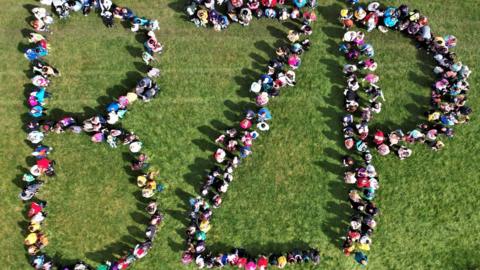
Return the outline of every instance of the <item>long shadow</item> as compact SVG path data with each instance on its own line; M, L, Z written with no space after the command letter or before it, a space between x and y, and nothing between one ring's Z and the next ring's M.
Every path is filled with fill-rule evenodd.
M186 234L185 233L185 228L189 227L190 220L185 211L179 210L166 210L166 214L170 216L173 219L180 221L183 227L176 230L176 233L183 238ZM178 205L181 209L189 209L188 201L191 198L196 196L183 190L178 188L175 190L175 194L180 198L182 203ZM175 252L181 252L185 247L184 243L179 243L175 241L170 237L168 240L170 248Z
M261 74L262 73L257 70L263 70L264 67L262 67L254 70L253 69L243 68L241 72L242 74L243 75L234 77L235 82L238 84L239 88L236 92L237 96L244 98L251 97L251 94L246 90L250 88L251 83L259 78Z
M266 251L273 254L282 254L288 251L296 249L299 250L307 250L311 247L308 243L298 240L294 241L286 242L274 242L272 241L265 244L251 243L245 245L241 247L235 247L229 244L220 242L210 245L209 250L215 254L231 250L235 248L244 249L248 252L246 257L257 258L259 254L262 254Z
M426 121L424 115L430 108L430 101L429 92L433 83L436 79L433 70L435 66L433 58L423 49L418 47L416 42L404 33L394 33L403 35L409 42L412 46L417 47L416 57L415 55L417 70L415 71L409 71L407 77L408 80L413 82L421 89L427 89L427 95L418 94L415 92L408 94L413 102L404 105L405 112L406 110L409 116L397 123L387 120L381 123L375 122L372 123L372 128L382 130L395 130L400 128L405 131L411 130L417 127L418 124Z
M107 259L119 258L128 254L129 250L136 244L145 239L145 232L141 230L136 226L129 226L127 229L130 234L122 236L122 238L98 250L86 253L85 256L89 259L98 263L103 263ZM140 190L136 190L132 194L137 201L137 211L130 213L131 220L135 221L135 224L142 225L148 224L149 220L149 217L144 209L151 200L143 197ZM129 182L132 184L136 184L136 177L144 172L136 172L131 170L130 166L124 166L125 173L130 176ZM135 160L135 155L129 152L124 152L122 155L124 161L131 162Z
M328 189L334 200L328 201L325 207L326 212L331 214L322 224L321 229L329 238L332 245L339 248L341 247L341 241L340 237L343 235L349 215L349 208L346 200L348 192L348 188L340 179L343 172L340 161L343 154L332 148L326 148L323 153L323 160L316 162L323 169L337 176L328 183ZM343 91L345 79L341 71L343 64L337 58L326 58L320 59L320 63L325 67L327 72L326 76L329 80L332 86L331 91L323 98L327 106L317 108L320 114L326 118L327 129L322 132L327 139L335 142L336 148L343 149L343 135L341 131L341 119L344 114L343 107ZM328 6L320 7L319 12L323 19L328 22L321 27L321 31L329 38L323 42L326 46L326 55L338 56L338 41L343 35L344 30L338 25L337 13L342 7L339 3L335 3Z
M27 49L31 47L27 42L22 42L24 41L20 42L19 42L17 46L17 50L23 54ZM27 29L26 28L21 30L22 36L26 39L27 39L30 33L34 32L33 30ZM29 71L25 71L27 76L31 74L32 73L28 70Z
M243 68L241 72L243 74L240 76L236 76L234 79L239 86L239 88L237 91L237 95L242 98L251 97L251 94L247 90L250 86L252 82L257 80L263 72L267 71L265 70L270 58L271 60L275 55L275 48L279 47L285 44L285 38L287 33L281 29L271 26L267 27L272 36L278 39L273 46L264 41L259 41L254 44L255 48L263 52L267 55L268 59L256 53L251 53L250 56L252 59L252 69L247 68ZM297 29L296 24L290 22L291 25L295 25Z
M213 160L209 159L201 158L197 158L194 160L194 164L190 165L189 168L190 172L189 173L184 175L184 180L198 190L200 186L202 183L203 177L206 173L208 168L214 167L213 166Z
M325 100L330 106L318 109L322 114L328 117L327 124L330 128L322 133L330 140L335 140L340 149L343 149L340 118L344 113L339 108L343 108L343 88L345 84L345 80L341 71L341 67L346 64L346 60L341 63L330 59L323 59L319 61L327 67L327 76L334 86ZM330 236L332 244L340 248L342 240L340 238L347 227L347 217L351 214L346 199L347 199L348 187L339 180L328 183L330 192L336 200L328 202L325 209L334 216L328 219L322 226L324 233ZM411 116L407 118L400 123L394 123L391 121L387 121L380 123L374 121L371 125L371 130L379 129L384 131L397 129L399 127L405 130L410 130L416 127L418 123L422 122L422 117L425 111L429 110L429 97L411 92L410 97L413 102L409 103L404 106ZM324 34L330 38L324 42L327 46L326 53L333 55L338 55L338 45L343 35L344 31L339 25L337 18L338 11L342 8L342 5L336 3L319 9L320 14L328 23L321 28ZM432 71L434 64L433 60L423 49L419 49L416 55L417 65L421 72L409 72L408 79L416 84L423 89L429 89L435 77ZM319 161L318 165L330 172L338 175L340 180L343 172L340 163L341 154L332 149L326 149L324 154L337 160L334 164L326 160ZM408 38L413 47L417 45L412 39Z
M186 1L174 1L170 3L167 6L174 11L175 11L174 14L180 14L180 17L186 21L188 21L188 17L185 12L186 6Z
M132 46L126 46L127 51L129 52L131 56L136 57L141 57L143 52L143 50L141 48Z
M253 103L251 102L246 102L242 101L235 103L234 102L230 100L226 100L225 102L224 100L224 105L228 108L224 112L225 117L231 122L235 122L239 120L239 115L240 115L250 108L252 108Z
M66 116L70 116L77 120L80 124L83 120L99 114L105 115L105 105L111 102L134 87L142 76L141 72L147 72L147 66L141 62L135 62L136 71L130 71L126 73L125 78L120 84L107 89L105 95L101 96L97 98L98 105L94 107L84 107L82 112L68 112L57 108L48 110L48 116L43 118L42 121L52 121ZM127 254L132 246L145 239L145 233L136 226L131 226L127 228L129 234L122 237L117 241L95 251L84 253L85 257L95 262L102 263L109 259L118 258ZM148 223L149 219L144 210L146 205L151 200L143 198L140 191L137 191L132 194L137 200L138 210L130 214L132 220L139 225L144 225ZM61 253L54 253L51 258L59 269L72 269L79 260L67 258ZM23 174L29 171L25 168L19 165L18 169L19 173L11 182L20 188L24 188L24 184L22 181ZM143 172L135 172L131 170L130 166L124 166L125 172L129 175L131 184L136 184L136 177ZM126 49L130 54L137 57L141 56L142 52L141 47L126 46ZM24 84L24 95L26 100L35 87L31 83ZM27 49L35 46L21 41L16 48L22 53ZM23 220L18 223L20 233L24 235L28 226L27 220ZM23 124L29 123L34 120L28 113L23 113L20 118ZM131 153L123 153L123 157L124 161L129 162L133 161L136 157ZM145 35L143 31L139 31L136 35L136 40L143 44ZM28 156L25 162L29 167L35 164L35 157ZM22 29L21 32L25 38L34 31L30 29ZM27 4L22 6L29 11L38 5ZM30 70L25 70L25 75L30 78L34 73ZM29 24L34 17L30 15L24 20ZM27 216L27 206L22 210L22 216ZM26 140L26 144L33 148L36 147ZM120 123L113 128L121 128ZM28 104L25 102L26 111L28 111ZM39 200L34 197L30 202ZM28 260L32 259L25 253ZM122 24L127 28L131 26ZM42 34L47 37L47 33Z
M34 8L38 6L31 4L25 4L21 6L29 12ZM29 16L25 18L25 22L27 25L31 25L29 24L35 19L34 15L30 14L29 15Z
M208 151L212 152L218 147L212 141L225 130L233 126L231 123L237 123L241 118L241 114L249 108L254 108L252 100L235 102L227 99L224 103L226 109L224 113L226 121L215 120L211 121L210 125L205 125L198 127L199 131L209 139L195 139L191 142L198 147L202 151ZM237 94L241 98L253 97L248 91L252 82L257 80L259 77L267 68L268 59L254 52L250 56L253 69L243 68L242 75L234 78L239 87ZM213 159L197 158L192 165L189 166L189 173L184 175L184 181L192 186L197 190L203 183L203 178L209 169L215 166ZM302 242L280 243L272 243L264 245L252 244L246 244L245 248L254 254L258 254L267 250L275 252L284 252L289 249L296 248L307 248L308 244ZM285 44L286 37L287 33L279 28L269 26L267 29L273 37L275 37L279 40L272 46L263 41L256 42L254 45L257 49L264 52L271 60L275 55L275 48ZM188 214L190 207L188 201L193 195L177 188L176 195L185 203L181 206L185 211L169 211L168 214L173 218L179 220L186 228L190 221ZM231 245L221 243L212 243L209 247L209 251L222 252L232 249ZM171 248L175 251L180 251L184 249L184 245L170 238L168 241ZM186 231L180 229L176 232L183 237ZM298 25L293 23L287 23L288 26L298 28ZM179 4L172 4L176 10Z

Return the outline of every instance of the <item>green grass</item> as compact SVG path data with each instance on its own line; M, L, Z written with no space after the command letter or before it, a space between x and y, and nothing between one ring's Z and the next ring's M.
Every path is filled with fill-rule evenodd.
M318 269L357 269L352 260L344 257L339 248L349 214L346 185L342 184L338 159L344 152L339 139L343 80L339 67L345 62L335 51L342 32L336 23L336 18L343 1L320 1L319 21L315 24L312 49L303 57L296 87L288 89L270 105L274 117L269 134L263 135L254 148L254 154L239 170L222 207L216 211L208 243L215 248L236 245L257 252L280 251L300 245L313 245L321 250L322 262ZM166 220L150 254L135 265L133 269L182 269L179 260L182 249L186 198L197 191L204 170L210 168L211 141L219 127L230 123L249 100L246 86L262 71L278 40L284 36L285 26L269 20L254 21L250 27L233 26L221 33L196 28L183 18L183 3L169 0L150 1L118 0L139 14L160 19L162 29L157 35L166 47L159 64L163 72L160 82L162 91L157 99L147 104L135 104L122 124L142 137L147 151L154 154L154 165L168 185L160 200L161 207L166 213ZM382 158L376 163L381 174L381 188L377 201L382 211L370 258L370 269L480 269L479 223L480 148L478 122L475 116L470 124L457 128L457 135L441 153L434 153L422 146L416 147L414 157L401 162L395 157ZM106 145L93 145L86 136L52 135L45 142L56 149L52 156L58 163L58 176L49 180L39 196L49 201L47 227L50 243L48 253L64 260L81 259L94 263L120 254L142 234L145 218L140 212L135 188L124 169L123 149L112 150ZM140 60L135 54L143 48L129 31L119 26L108 31L97 17L75 15L66 22L58 22L53 29L51 62L61 70L62 77L54 80L49 108L57 115L64 111L81 113L98 107L132 86ZM2 173L0 207L0 253L2 269L29 269L23 245L24 204L16 197L20 189L16 184L31 150L25 143L21 115L25 113L24 94L28 64L19 51L19 44L25 42L20 29L27 28L28 11L22 5L36 2L3 0L0 34L0 63L2 132L0 136L0 169ZM385 110L374 122L391 126L408 126L418 121L419 112L427 106L428 86L432 80L428 57L418 52L407 39L396 33L371 33L368 38L375 46L380 67L378 71L387 100ZM461 60L472 68L470 104L477 112L480 104L476 89L479 80L478 51L480 11L475 1L405 1L427 14L435 32L443 34L455 34L459 40L457 51Z

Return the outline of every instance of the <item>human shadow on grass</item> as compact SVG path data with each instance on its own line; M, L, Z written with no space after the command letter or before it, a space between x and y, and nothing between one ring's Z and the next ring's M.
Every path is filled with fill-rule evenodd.
M129 254L128 253L134 246L140 242L145 239L145 232L141 230L138 226L127 226L128 235L123 236L118 240L101 248L101 249L90 252L85 253L85 257L89 259L98 263L102 263L109 259L119 258ZM130 214L132 220L138 225L143 226L148 223L149 219L144 210L148 202L148 199L143 198L140 191L134 191L133 194L137 201L138 210ZM129 167L125 171L131 171Z
M97 104L99 104L94 107L88 106L83 107L81 112L74 112L66 111L60 108L48 109L48 104L45 108L47 109L48 115L45 119L60 119L64 117L70 116L77 120L83 121L84 120L99 114L104 114L106 105L116 100L118 97L134 88L138 80L142 78L142 74L137 71L130 71L126 73L125 78L121 83L121 84L111 87L106 90L106 95L102 95L97 98ZM25 97L28 97L35 88L35 86L31 84L27 84L23 86L25 87L24 92ZM27 123L31 119L27 113L26 116L23 123ZM56 97L55 93L52 93L51 99L55 99ZM115 126L121 127L120 123ZM24 105L27 105L26 100Z
M215 254L221 253L223 252L232 250L236 248L241 249L245 249L248 255L255 258L267 251L273 254L282 254L288 251L296 249L299 250L307 250L311 248L309 244L303 241L299 240L293 240L295 241L283 242L278 242L270 241L266 244L250 243L245 244L240 247L236 246L232 246L231 244L220 242L214 243L209 246L209 250Z
M439 261L444 265L453 267L447 269L477 270L480 269L480 260L476 249L456 248L454 249L444 251L440 249L437 251L432 252L431 256L435 258L439 258ZM455 260L451 260L450 258L456 258Z
M336 200L328 202L326 206L326 210L333 215L322 226L323 231L331 237L331 243L340 248L341 246L341 239L347 226L346 218L351 214L347 202L348 187L341 182L343 170L339 161L342 155L333 149L325 149L324 156L334 157L335 163L325 160L318 162L319 166L337 175L337 180L328 183L330 192ZM322 59L321 62L327 67L328 77L333 86L331 91L324 101L331 106L324 108L319 108L323 115L329 117L327 124L330 128L323 133L327 138L337 141L337 147L343 150L341 128L340 124L341 118L345 113L338 109L343 107L343 89L345 82L341 69L347 61L340 62L329 59ZM410 130L416 127L416 125L425 120L421 120L423 113L429 109L429 96L414 93L409 93L410 98L413 102L407 104L403 107L411 115L399 123L395 123L389 120L380 123L375 121L370 125L370 130L393 130L399 127L405 130ZM321 28L324 34L330 38L326 41L327 49L327 53L331 55L340 55L337 49L345 30L338 26L337 15L342 6L336 3L329 6L320 8L320 15L329 23ZM413 82L423 89L429 89L431 84L434 80L434 75L432 71L434 65L433 61L424 50L418 49L416 55L417 65L421 72L409 72L407 79ZM413 47L417 45L409 38L408 38Z
M417 69L408 72L406 79L413 82L421 89L427 90L422 95L417 91L413 92L411 91L407 94L412 102L408 103L403 106L404 111L408 112L407 116L402 119L402 120L395 122L389 120L379 123L378 121L374 121L371 126L375 129L382 130L393 130L400 129L407 131L414 129L420 123L426 122L425 114L430 108L430 93L432 85L436 79L435 75L433 72L435 65L432 55L429 55L423 48L418 48L417 43L405 34L403 33L395 33L403 36L413 47L417 47L417 49L415 57Z
M400 122L396 123L389 121L385 121L384 123L372 122L371 127L383 130L393 130L399 127L405 130L412 130L421 120L417 119L417 116L423 116L424 112L429 109L429 97L425 95L420 95L413 92L410 97L413 102L405 105L405 110L411 115ZM329 23L322 28L322 30L330 39L325 42L329 46L327 52L334 55L339 55L338 46L342 38L345 31L339 26L338 17L338 11L344 6L337 3L319 8L320 15ZM418 49L415 57L417 66L420 71L410 71L407 76L407 79L414 82L423 89L429 89L435 77L432 71L434 66L434 62L431 56L426 53L424 49ZM333 65L326 66L337 66L337 71L329 74L337 77L342 75L341 68L347 61ZM412 46L417 47L417 43L403 33L394 33L405 36L407 42L409 42ZM346 82L341 82L342 87ZM339 91L338 95L342 95ZM335 73L339 74L338 76Z
M251 94L245 89L248 89L253 81L257 79L261 74L261 73L257 71L255 71L259 69L252 70L254 69L244 68L241 71L241 75L234 77L235 82L236 82L239 87L236 92L237 96L244 98L252 97L251 96Z
M120 240L116 241L105 246L101 249L93 252L89 252L85 253L85 257L91 260L99 263L103 263L108 258L119 258L124 256L128 254L127 252L131 249L132 245L138 242L138 239L131 236L123 236ZM61 252L55 252L51 257L52 259L59 267L58 269L64 269L60 267L63 267L72 267L80 261L77 259L72 259L67 256ZM108 255L108 257L105 256Z
M248 90L252 82L257 80L260 76L266 69L267 64L269 63L269 59L272 59L275 55L275 48L285 45L285 40L287 33L283 30L279 28L271 26L268 26L267 28L272 36L276 37L277 41L273 45L273 46L264 41L258 41L254 43L255 48L261 51L267 55L267 58L264 57L256 53L251 53L250 56L253 61L250 68L246 68L242 69L242 75L234 78L239 87L237 91L237 95L243 98L248 97L252 97ZM289 22L288 26L298 30L298 25L294 23Z
M141 57L143 52L143 51L140 47L130 46L126 46L127 51L129 52L131 56L136 57Z
M119 258L129 254L127 253L138 243L145 239L145 232L141 230L138 226L127 226L128 234L123 236L117 241L92 252L88 252L84 255L89 259L98 263L102 263L109 259ZM143 226L149 222L149 218L144 209L147 205L150 199L146 199L142 196L141 191L137 190L132 193L137 201L137 211L130 213L131 219L138 225ZM140 174L137 172L133 172L129 166L125 166L124 169L126 173L130 176L130 184L136 184L136 177ZM133 161L133 156L129 153L122 153L124 160L129 162Z
M121 237L121 239L104 247L99 250L85 253L85 257L98 263L102 263L108 259L118 258L127 255L129 250L131 250L133 246L144 238L145 233L136 226L129 226L127 229L129 234ZM138 210L130 214L131 217L135 224L144 225L148 223L149 219L144 210L147 204L147 199L143 198L140 191L136 191L132 194L137 200ZM64 266L70 266L78 263L78 259L71 259L60 253L55 253L52 257L57 264ZM27 233L26 228L28 227L28 223L26 220L22 220L17 223L23 236ZM14 178L14 183L20 187L23 187L21 178L23 173ZM22 211L22 216L27 216L28 209L26 207ZM29 202L43 202L36 197ZM125 167L125 171L130 174L131 170L129 166ZM27 157L27 165L32 163L31 157ZM23 167L19 166L18 169L23 172L27 172ZM136 178L133 176L130 182L134 184ZM25 254L27 259L30 260L29 254Z
M185 11L187 6L187 2L185 1L172 1L174 2L170 2L167 6L175 12L174 14L180 14L180 17L186 21L188 22L189 21L189 17L187 15Z
M35 18L35 17L32 13L31 15L31 10L34 8L38 7L37 5L29 4L25 4L21 6L29 12L29 14L25 19L26 24L30 25L30 24Z
M175 189L175 196L181 199L181 203L177 206L181 210L174 210L170 209L165 211L167 215L173 219L179 221L183 225L182 228L177 229L176 232L182 239L186 236L185 230L190 224L190 219L188 215L186 215L185 209L189 209L190 207L188 203L189 199L195 197L195 195L185 191L179 188ZM185 244L174 241L172 237L168 237L168 242L171 249L175 252L181 252L185 248Z
M130 243L126 243L122 241L117 241L115 242L107 245L100 249L93 252L89 252L85 254L86 258L87 258L93 261L101 263L102 262L107 258L121 257L125 255L126 255L126 251L127 251L131 248L131 244ZM105 255L107 255L110 257L105 257Z
M287 38L288 33L282 29L274 26L268 26L267 29L270 33L270 35L278 39L272 44L274 48L277 48L286 44ZM300 31L298 24L292 23L291 24L296 26L291 30ZM275 49L274 49L268 53L272 57L275 53Z
M24 174L30 172L24 167L19 165L19 166L16 167L17 171L19 172L16 176L16 177L12 179L12 183L16 186L21 189L23 189L25 185L22 179Z
M22 41L18 43L17 47L18 51L22 53L22 54L26 52L25 51L31 47L31 45L29 43ZM34 31L30 29L25 28L20 31L22 35L27 40L30 34L30 33L34 33ZM25 75L31 75L31 71L29 70L24 72L27 74Z
M72 117L78 121L77 124L81 124L83 120L99 114L104 115L105 106L120 96L134 88L139 79L143 77L139 72L147 72L146 65L140 62L135 62L135 68L139 71L130 71L126 73L125 78L121 83L106 90L106 94L97 98L98 105L94 107L89 106L83 107L83 111L79 112L69 112L59 108L52 109L48 110L48 116L42 119L42 121L57 120L67 116ZM113 243L109 244L98 250L85 253L84 256L89 259L98 263L102 263L108 260L121 257L127 254L132 249L134 245L145 239L145 232L140 229L136 226L129 226L127 229L129 233ZM152 199L144 199L139 190L132 194L137 200L138 210L130 214L132 220L138 225L145 225L149 223L149 218L145 213L145 206ZM77 259L66 258L65 254L59 252L50 256L57 266L72 266L79 262ZM22 180L23 174L29 171L22 166L18 166L19 173L11 182L20 188L24 188L24 184ZM140 174L137 172L133 172L129 165L123 168L129 177L132 184L136 184L136 177ZM24 84L25 101L36 87L30 83ZM23 41L18 44L18 49L22 54L29 48L36 46ZM27 220L21 220L18 223L21 235L25 235L28 224ZM35 121L28 113L23 113L20 118L23 124ZM134 56L141 56L137 48L127 46L127 51ZM32 166L37 162L33 156L28 156L25 162L28 166ZM34 31L27 29L22 29L21 32L26 39ZM128 155L123 155L124 161L132 162L134 158L133 154L129 153ZM24 70L26 77L31 78L35 74L30 70ZM29 12L36 6L32 5L23 5ZM28 206L22 209L22 216L27 216ZM41 202L38 198L34 197L29 203L34 202ZM33 19L33 15L25 19L29 23ZM139 33L135 39L143 43ZM33 148L36 147L26 140L26 144ZM30 256L25 252L26 257L30 261ZM25 102L25 107L29 109L29 104ZM121 128L120 123L113 128ZM55 93L50 97L55 99ZM48 182L47 178L44 182ZM44 33L45 36L49 33Z
M268 62L270 62L263 56L256 53L252 53L248 56L253 60L252 69L242 69L242 75L234 78L240 88L237 93L239 97L251 97L248 101L235 102L231 100L224 100L225 109L224 114L225 121L215 120L211 121L209 125L204 125L197 128L206 138L199 139L195 139L191 142L199 147L201 151L206 151L213 152L219 147L212 141L225 130L232 127L236 127L244 112L248 109L255 108L252 98L252 94L248 92L252 82L258 80L261 74L266 71ZM190 172L184 175L184 180L198 191L203 184L203 178L208 171L216 165L212 158L207 159L203 158L197 158L189 168ZM254 255L267 251L280 252L295 248L306 248L310 245L299 241L288 243L269 243L265 245L252 244L248 244L244 247ZM287 44L286 39L287 33L279 28L269 26L267 28L272 36L280 39L272 46L264 41L258 41L254 45L257 49L263 51L271 60L275 55L275 48ZM175 210L168 212L171 217L178 220L183 224L185 228L190 224L190 219L188 215L190 208L189 199L196 196L180 189L176 189L176 196L186 203L180 206L183 211L179 210ZM209 250L218 252L232 249L232 246L222 243L213 243L209 246ZM173 250L179 252L185 249L185 244L179 243L171 238L169 238L169 245ZM185 230L180 229L176 232L184 239L185 235ZM298 25L290 22L287 26L294 27L298 30Z
M243 68L240 75L233 78L239 87L236 92L238 96L243 98L252 97L248 90L252 82L257 80L265 69L269 61L275 54L275 49L265 41L259 41L254 43L255 48L259 49L259 50L264 52L267 56L267 58L256 53L252 53L249 55L252 60L251 68ZM228 120L232 121L231 118Z
M324 6L319 9L320 15L328 22L319 29L329 38L324 41L325 46L325 54L329 57L323 57L319 61L326 69L326 76L329 80L332 87L328 93L324 96L325 106L317 108L318 112L325 118L328 128L321 132L330 141L335 142L335 148L327 148L323 150L322 160L315 163L324 170L334 175L333 180L328 181L328 191L334 199L325 203L325 211L330 214L322 223L321 228L324 234L328 236L332 245L339 248L341 247L341 238L346 227L349 215L349 209L346 200L348 193L348 187L341 181L343 170L340 163L343 154L336 149L343 149L343 140L341 121L343 114L343 87L345 79L341 71L342 64L340 63L338 55L338 39L342 37L344 30L337 23L337 14L341 7L337 2L328 6Z

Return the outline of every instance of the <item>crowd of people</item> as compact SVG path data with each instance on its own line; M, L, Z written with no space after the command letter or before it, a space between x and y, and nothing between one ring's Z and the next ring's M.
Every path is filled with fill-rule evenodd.
M88 269L109 270L126 269L135 261L144 257L150 249L159 227L164 217L157 208L157 204L154 195L163 190L163 185L157 182L158 173L148 167L148 155L141 153L142 143L137 135L115 126L125 115L129 106L138 99L149 101L157 95L159 88L155 80L160 74L160 69L148 65L148 74L138 82L135 89L118 98L105 107L105 111L85 120L76 119L72 116L65 116L58 120L48 119L46 106L49 98L53 95L46 90L51 84L53 79L61 75L59 71L44 59L50 51L49 39L46 38L54 21L53 16L43 7L36 7L31 10L34 17L31 24L35 31L28 35L28 40L31 45L25 52L25 57L30 61L33 75L31 81L33 85L26 102L29 109L29 119L26 124L27 139L33 148L32 154L35 158L36 162L22 178L26 185L19 196L24 202L29 202L27 235L24 242L34 269L45 270L51 269L78 270ZM34 197L44 183L46 177L55 176L55 161L48 158L53 148L43 144L44 137L50 133L65 133L63 132L84 133L88 134L95 143L106 142L112 147L122 144L129 148L132 161L131 169L137 176L137 184L141 190L146 203L146 211L150 216L144 239L120 258L102 264L95 268L81 261L73 265L62 265L46 255L43 250L49 243L47 235L43 229L47 215L46 208L47 202ZM89 0L77 1L55 0L51 1L41 0L43 4L50 5L61 19L65 19L73 12L82 11L85 16L92 11L98 11L107 27L113 26L115 18L131 23L133 32L143 30L145 34L145 50L143 57L147 65L154 58L154 53L161 53L163 47L158 41L154 32L159 29L158 21L138 17L128 8L115 5L109 0Z
M445 147L442 138L454 137L453 126L468 122L472 109L465 104L470 87L467 80L471 73L468 67L460 62L452 51L458 40L453 36L437 36L432 32L427 17L405 5L383 7L377 1L364 6L357 0L347 0L350 6L340 11L340 20L346 31L339 48L349 63L343 66L346 82L344 93L344 106L347 113L342 119L344 145L352 154L344 156L342 162L346 169L344 176L345 183L356 186L349 193L349 201L353 211L343 245L345 256L353 255L358 264L367 265L372 235L376 228L379 211L374 201L381 181L373 162L373 147L381 157L394 153L402 160L412 156L411 143L422 143L437 151ZM84 120L76 119L72 116L65 116L59 120L48 119L46 106L52 94L46 90L62 73L43 59L50 53L48 35L54 22L53 16L43 7L33 7L31 26L36 30L28 35L31 46L24 54L31 64L33 75L31 81L33 87L27 98L30 120L26 123L27 139L31 144L36 162L23 177L25 186L19 196L24 201L29 202L27 235L24 242L34 268L46 270L59 266L42 251L49 241L43 229L47 214L46 210L47 202L34 198L46 179L55 175L55 161L48 158L53 148L42 143L48 133L88 133L94 143L106 142L113 148L120 144L128 146L132 157L131 170L137 173L137 184L147 202L146 211L150 217L144 240L119 259L99 265L96 269L107 270L125 269L148 253L163 218L153 197L165 187L156 181L159 172L149 169L149 157L141 152L143 145L137 135L115 126L126 114L130 105L139 99L148 102L158 94L159 87L155 80L160 74L160 70L150 65L164 49L154 33L159 27L158 21L136 16L129 8L115 5L109 0L41 0L41 4L50 5L61 19L65 19L75 12L81 12L86 15L93 11L98 12L107 27L114 27L115 19L130 22L133 33L144 29L145 36L143 60L149 67L148 73L137 84L134 90L106 105L104 112ZM229 265L251 270L272 267L284 268L288 264L310 262L316 264L321 260L317 249L295 249L282 254L250 254L240 247L214 255L206 247L207 234L211 228L213 209L220 207L224 196L234 178L234 172L243 160L253 153L253 142L264 132L268 131L272 114L266 105L284 90L297 84L295 71L301 66L301 57L311 44L312 24L316 19L314 0L293 0L293 7L287 7L283 0L234 0L228 1L192 0L187 8L188 15L197 26L212 26L217 30L225 29L232 21L248 26L253 16L275 18L280 20L293 19L301 23L297 29L290 30L287 36L288 44L277 48L265 72L250 87L257 108L248 110L241 116L237 126L226 130L214 141L218 147L212 158L216 164L205 177L199 196L190 200L189 225L186 231L186 249L182 255L183 264L195 263L199 268L225 267ZM436 65L433 71L437 78L431 88L430 108L425 114L427 120L406 133L401 129L390 131L378 129L371 131L369 125L376 114L381 113L385 95L378 83L380 79L375 73L378 65L373 46L365 41L365 32L352 30L356 25L370 32L377 28L381 31L396 30L415 40L418 47L434 57ZM64 269L95 269L80 261L74 265L60 266ZM226 5L228 15L223 15L215 8Z
M344 175L344 182L357 187L349 192L349 200L353 213L343 247L345 255L353 254L356 261L364 266L369 262L366 252L370 250L371 236L377 224L375 220L379 211L374 202L376 192L379 187L379 176L372 162L371 148L375 148L377 153L382 157L394 152L401 160L412 156L412 151L407 145L421 142L436 151L445 147L441 137L454 137L453 125L467 123L472 110L466 104L469 87L467 80L470 74L469 68L457 60L456 54L450 50L456 46L457 39L451 35L445 37L434 35L428 22L428 18L416 10L404 5L397 7L383 7L377 2L371 2L366 6L358 3L358 0L348 0L351 6L340 11L340 20L346 31L339 48L349 63L342 68L346 78L345 99L345 110L349 113L342 118L345 147L358 155L362 162L358 162L351 155L343 157L343 164L347 169ZM430 109L425 113L426 121L417 125L413 130L405 132L400 129L389 131L377 129L372 132L368 128L374 114L381 113L384 94L378 84L379 76L374 73L378 65L374 58L374 47L365 41L365 32L352 30L355 25L365 29L369 32L377 28L381 31L396 30L415 40L418 49L423 49L435 59L436 64L434 71L436 79L431 88ZM366 97L361 99L362 91Z
M243 160L253 153L253 144L260 134L269 130L269 121L273 118L270 110L266 107L270 101L288 89L296 84L295 70L301 65L301 57L310 47L309 37L312 33L312 20L297 20L301 23L297 28L288 31L287 44L276 49L275 56L271 59L265 72L259 79L251 84L250 90L257 108L247 110L239 119L238 126L232 127L224 131L214 142L219 148L212 154L215 165L206 176L200 191L200 196L190 199L189 225L186 231L186 243L187 247L182 256L182 260L184 264L194 263L200 268L222 267L230 265L251 270L272 267L284 268L288 264L309 263L318 264L320 260L319 250L313 249L295 249L283 254L251 254L241 248L237 248L214 255L206 246L207 234L211 228L211 220L213 213L213 209L220 207L224 196L234 178L234 172ZM315 17L313 10L306 10L310 19Z
M198 27L203 27L212 26L217 32L227 28L233 21L247 27L254 17L276 19L283 21L290 19L297 20L302 19L310 21L316 20L316 13L304 10L309 9L314 9L317 5L316 0L294 0L288 3L290 1L279 0L216 0L191 0L186 8L186 12L192 22ZM226 15L219 11L226 9Z

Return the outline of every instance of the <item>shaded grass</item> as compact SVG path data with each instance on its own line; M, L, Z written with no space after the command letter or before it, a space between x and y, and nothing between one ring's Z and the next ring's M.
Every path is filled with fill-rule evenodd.
M239 170L221 209L216 211L208 241L215 250L234 245L245 247L255 252L282 250L300 245L314 245L322 251L322 269L350 269L355 267L352 261L343 257L338 247L349 213L346 201L347 189L342 183L338 161L343 151L339 138L343 80L339 70L344 61L335 52L342 32L335 22L342 1L323 1L319 9L320 17L311 40L315 44L305 57L298 73L298 86L285 91L270 106L274 116L271 133L262 135L253 155ZM185 199L196 193L204 170L210 167L211 141L218 130L236 120L235 115L251 101L245 94L248 84L261 72L276 43L286 30L287 26L266 20L255 21L248 29L236 25L221 33L196 28L183 19L182 4L176 1L119 1L143 15L160 18L162 28L157 37L167 46L159 62L164 75L160 80L162 91L158 99L148 104L136 104L122 125L142 136L147 152L154 154L154 162L168 186L159 203L168 215L150 256L135 265L135 269L178 269L183 240ZM414 158L401 162L392 157L377 161L382 186L378 201L382 211L370 256L372 269L477 269L480 263L478 236L480 220L477 192L479 184L478 126L475 116L472 123L457 129L457 137L449 142L443 152L435 153L418 146ZM125 149L111 150L105 145L92 145L85 136L53 136L46 142L55 148L54 157L58 163L58 175L41 191L41 196L49 201L48 231L51 241L48 252L68 261L78 257L92 263L122 254L143 229L142 216L137 215L138 201L132 191L136 190L123 168L126 164L121 153ZM60 116L63 110L80 113L91 111L131 87L135 80L141 46L132 34L120 27L105 29L97 17L74 16L67 22L59 22L54 28L51 62L64 73L51 88L55 95L49 105ZM26 28L27 11L18 1L6 0L0 24L9 26L0 28L1 107L3 130L0 142L0 166L4 182L0 182L1 226L0 253L5 269L27 269L27 262L22 244L23 205L16 197L19 191L18 178L30 150L24 142L20 116L24 111L24 84L29 83L24 72L29 66L18 50L25 41L20 30ZM431 74L423 54L416 51L407 39L395 33L373 33L367 36L375 46L380 65L379 72L387 100L385 110L374 122L392 126L407 126L417 122L419 113L425 108ZM480 103L474 87L478 84L477 30L480 20L475 1L411 1L406 2L423 10L438 33L454 33L459 39L458 56L474 70L470 104L475 110Z

